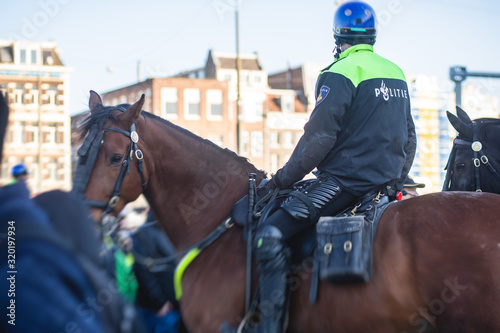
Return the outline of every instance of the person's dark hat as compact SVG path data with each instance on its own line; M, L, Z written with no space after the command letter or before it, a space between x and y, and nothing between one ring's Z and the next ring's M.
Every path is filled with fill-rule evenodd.
M415 181L409 176L408 175L404 183L404 187L409 188L424 188L425 186L425 184L423 183L415 183Z

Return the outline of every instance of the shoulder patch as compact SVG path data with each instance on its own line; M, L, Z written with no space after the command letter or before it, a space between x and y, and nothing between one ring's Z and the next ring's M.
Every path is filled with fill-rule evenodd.
M328 86L323 85L320 89L320 91L316 101L316 106L320 104L326 98L329 93L330 89Z

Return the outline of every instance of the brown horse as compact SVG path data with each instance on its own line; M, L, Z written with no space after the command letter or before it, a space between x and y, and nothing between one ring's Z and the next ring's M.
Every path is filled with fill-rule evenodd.
M441 192L390 205L383 215L376 235L373 252L373 278L367 284L335 285L320 281L318 301L311 305L308 298L311 275L309 270L295 271L288 332L423 332L428 322L433 323L439 332L500 332L500 201L500 196L488 193L458 192ZM128 202L138 197L143 192L178 251L185 250L212 232L228 215L234 203L247 193L248 185L247 172L257 172L259 181L265 176L244 159L160 118L141 110L144 97L132 106L103 107L99 96L91 91L90 102L91 117L84 129L98 138L96 161L84 186L86 200L109 202L117 212ZM240 228L234 226L201 252L187 268L182 280L183 295L180 303L184 320L190 332L217 332L225 320L236 327L244 315L246 245ZM98 206L97 212L102 212L106 206Z

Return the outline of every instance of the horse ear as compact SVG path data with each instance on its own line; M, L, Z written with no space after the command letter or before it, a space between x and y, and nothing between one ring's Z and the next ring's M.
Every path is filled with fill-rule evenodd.
M472 121L466 112L458 106L456 106L456 110L458 118L464 122L466 124L471 124L472 122Z
M145 96L146 95L142 94L141 98L135 103L125 110L119 117L120 119L130 126L137 121L142 111L142 108L144 104L145 100Z
M90 89L89 108L92 114L95 110L96 110L102 107L103 104L100 96L95 91L91 90Z
M447 116L451 124L456 130L458 133L464 135L465 137L469 137L472 138L473 134L472 122L468 124L464 123L463 121L453 114L451 112L447 111Z

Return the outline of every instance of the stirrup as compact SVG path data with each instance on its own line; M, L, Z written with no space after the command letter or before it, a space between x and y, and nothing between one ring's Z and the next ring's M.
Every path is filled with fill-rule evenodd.
M257 333L258 331L258 326L256 327L250 327L247 323L251 312L248 312L241 322L237 328L233 327L229 323L225 322L221 325L219 329L220 333Z

